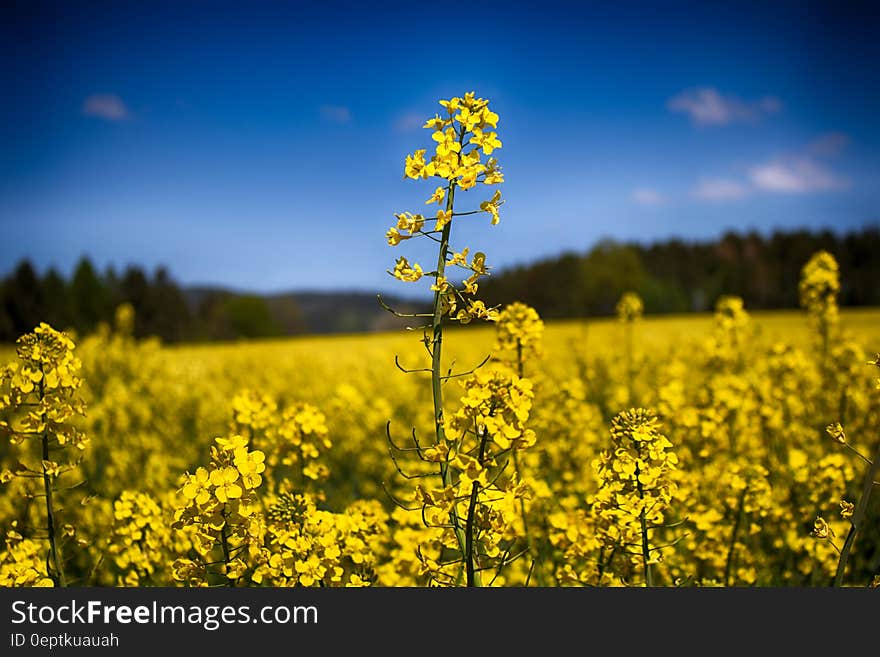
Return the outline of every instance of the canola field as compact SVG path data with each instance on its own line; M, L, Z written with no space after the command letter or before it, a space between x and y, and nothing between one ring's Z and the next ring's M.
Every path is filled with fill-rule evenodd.
M455 482L445 487L434 467L445 460L433 444L430 373L400 371L425 367L425 350L410 332L175 347L130 338L130 317L122 307L116 326L79 340L72 353L82 364L69 383L85 407L45 423L58 434L48 459L41 457L41 424L0 446L3 474L0 517L7 543L0 555L0 585L22 585L70 585L411 586L466 583L449 516L453 507L465 519L471 496L456 499L455 491L484 490L472 519L475 571L483 585L644 585L649 565L652 585L828 586L837 567L868 465L880 426L876 367L867 364L880 340L880 312L843 311L824 366L815 327L804 312L761 314L751 317L734 303L714 315L547 323L523 312L518 355L503 324L446 331L444 368L485 364L472 374L443 382L452 425L478 417L509 437L492 462L445 455ZM845 584L868 585L877 571L877 504L867 504L866 521L848 559ZM57 567L48 542L44 471L50 472ZM27 407L12 408L7 375L3 416L7 433ZM655 469L632 491L626 475L636 462ZM845 430L845 446L825 429L838 421ZM651 417L618 415L630 408L650 409ZM2 353L4 362L23 362L10 347ZM641 457L630 443L648 443ZM486 398L498 408L479 411Z

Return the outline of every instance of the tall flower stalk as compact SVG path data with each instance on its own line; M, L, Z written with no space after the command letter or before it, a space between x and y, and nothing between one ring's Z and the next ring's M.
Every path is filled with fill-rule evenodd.
M611 446L602 452L593 464L599 487L593 499L593 510L596 515L600 538L605 548L614 551L621 549L630 555L633 564L641 567L646 587L657 585L653 565L659 560L662 547L651 544L651 532L665 526L665 515L677 488L671 474L677 467L678 460L670 442L662 432L659 419L654 411L636 407L620 413L613 418L611 428Z
M512 364L519 379L525 378L525 365L527 357L538 357L542 354L540 342L545 328L543 322L535 309L521 302L515 302L506 306L499 315L496 327L496 350L502 354L512 352ZM525 497L520 497L519 506L527 549L533 564L533 568L538 584L544 586L544 581L540 559L530 528ZM512 450L512 455L515 476L522 481L524 474L518 454L520 450Z
M830 346L833 333L839 322L839 311L837 301L837 296L840 290L839 267L833 255L826 251L819 251L812 256L802 269L799 284L799 296L800 304L808 313L819 335L822 372L827 382Z
M45 535L48 545L46 572L55 586L66 586L59 517L58 480L66 473L77 468L80 456L62 458L71 446L80 454L87 445L87 438L71 423L75 416L84 414L85 406L79 391L82 381L79 375L81 363L73 354L75 346L71 338L46 324L40 324L33 332L23 335L17 342L17 360L0 372L0 410L10 413L12 420L0 420L0 432L7 434L12 443L18 445L29 439L38 442L39 466L26 464L30 459L25 457L14 472L4 472L0 480L7 482L16 477L40 480L42 493L29 493L33 497L44 497ZM73 536L74 528L68 524L64 535Z
M434 432L433 448L443 449L444 457L439 460L438 475L445 490L453 484L453 474L449 459L450 447L457 441L448 439L444 414L443 384L452 374L442 374L443 323L450 320L466 324L476 319L495 320L496 312L474 297L478 289L478 280L488 274L485 254L476 251L471 257L469 247L457 252L451 245L452 228L457 218L484 213L490 215L492 225L499 223L500 190L479 204L479 210L455 211L456 194L483 185L495 185L504 181L496 159L490 155L502 145L495 131L499 116L488 108L489 102L470 93L440 102L446 116L436 115L423 126L431 130L436 152L426 161L426 149L420 149L405 158L404 177L415 180L438 178L441 182L424 204L445 204L435 212L433 229L425 230L425 215L406 212L396 214L397 222L386 234L388 245L395 246L416 236L430 239L438 244L436 269L426 273L418 263L410 263L405 256L398 257L391 275L404 282L417 282L425 276L432 278L433 305L431 314L417 316L430 318L430 324L426 325L423 341L430 358L430 367ZM456 504L451 504L450 521L468 578L468 584L479 584L479 579L467 543L467 529L462 526ZM458 286L449 280L448 273L453 266L468 271L468 275Z
M634 325L641 320L644 310L643 302L639 295L630 291L624 293L619 300L615 308L618 319L623 325L625 334L624 340L626 363L627 391L630 404L634 404L635 360L634 355Z

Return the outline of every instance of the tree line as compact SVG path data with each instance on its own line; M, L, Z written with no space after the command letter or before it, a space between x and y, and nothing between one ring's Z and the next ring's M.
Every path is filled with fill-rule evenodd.
M233 293L220 290L188 291L174 281L166 268L160 266L150 275L138 266L131 266L119 275L112 267L99 273L87 257L83 256L68 279L51 267L41 276L28 260L21 261L13 271L0 281L0 341L10 342L43 321L57 328L74 330L81 335L91 332L102 322L112 323L116 308L123 303L131 304L135 312L134 334L139 337L157 336L168 342L267 337L303 332L304 328L295 307L285 307L280 314L271 312L267 301L258 295Z
M830 231L777 231L767 236L754 232L728 232L718 240L690 242L674 238L645 245L632 242L602 241L584 253L569 252L556 257L494 273L481 287L480 296L488 305L503 304L518 300L533 306L544 318L560 318L611 315L621 294L630 289L643 297L646 313L674 313L710 310L721 294L741 295L749 309L771 309L794 308L798 306L798 284L801 269L814 252L823 249L833 254L839 263L842 287L839 301L842 306L878 306L880 300L880 227L870 226L841 234Z
M777 231L766 237L756 232L728 232L717 240L692 242L676 239L644 244L603 240L584 253L567 252L557 257L495 272L481 284L479 297L491 306L519 300L536 308L544 319L611 315L620 296L629 289L641 295L647 313L674 313L710 310L721 294L741 295L749 309L797 308L800 270L813 253L824 248L833 254L840 265L842 289L839 300L842 306L880 306L880 227L871 226L841 234L830 231ZM162 266L150 274L133 265L118 274L112 267L100 273L85 256L67 279L52 267L41 275L26 259L0 281L0 341L10 342L42 321L83 334L91 332L100 322L111 322L117 305L130 302L135 311L135 333L138 337L157 336L168 342L268 337L315 332L379 330L393 328L372 294L330 293L263 296L211 288L182 288ZM418 303L394 300L408 311L419 311Z

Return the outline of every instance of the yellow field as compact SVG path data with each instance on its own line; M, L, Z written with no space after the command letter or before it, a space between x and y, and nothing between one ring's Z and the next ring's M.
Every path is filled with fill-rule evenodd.
M815 326L799 311L725 316L650 317L630 323L613 320L550 322L521 356L497 347L495 325L445 330L443 371L463 372L492 357L475 375L452 378L443 384L447 432L462 428L458 441L438 456L432 417L430 372L405 374L394 362L407 369L430 368L420 331L170 347L128 338L124 314L118 327L77 341L83 383L42 375L45 388L16 379L25 369L7 370L2 416L13 440L0 448L4 478L0 515L8 546L0 555L0 585L59 584L54 558L67 584L381 585L462 584L465 538L474 567L468 575L485 585L644 585L648 576L654 585L827 585L834 577L854 504L860 495L868 457L876 444L880 419L875 368L867 363L880 347L880 311L844 310L824 357ZM865 585L876 575L877 502L863 509L867 522L849 557L846 583ZM477 421L476 436L493 432L496 452L479 463L466 457L467 422ZM27 420L28 404L52 412L82 396L86 414ZM47 540L46 480L51 482L55 546ZM40 440L55 431L50 460L40 454ZM657 416L617 416L629 407L643 407ZM824 428L842 422L846 446ZM462 538L457 538L450 518L461 518ZM68 425L82 431L84 440L64 433ZM11 348L1 352L3 362L16 360ZM634 469L638 488L625 487ZM390 451L386 423L397 449ZM448 468L446 489L439 468Z

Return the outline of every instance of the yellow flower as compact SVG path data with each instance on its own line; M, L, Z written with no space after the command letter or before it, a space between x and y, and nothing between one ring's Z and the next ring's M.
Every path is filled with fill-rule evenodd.
M393 276L404 282L417 282L423 275L423 271L420 265L415 263L411 266L405 257L401 257L396 261L396 265L393 271Z
M207 469L203 467L199 467L194 475L188 475L187 483L182 487L182 493L186 499L193 500L200 506L205 504L212 498L208 489L210 482L210 475Z
M434 130L440 130L444 127L449 124L449 119L442 119L439 115L435 115L435 118L427 120L425 124L421 127L426 128L430 128Z
M467 267L467 257L469 252L469 248L467 247L460 252L453 252L451 259L447 261L447 265L451 266L455 265L463 267Z
M634 322L642 317L644 310L642 299L633 291L623 293L616 306L616 313L619 320L623 322Z
M438 209L436 217L435 231L441 231L452 219L453 214L452 210L446 210Z
M244 448L248 445L248 439L240 435L233 435L228 437L219 437L215 438L215 442L223 451L234 452L239 449Z
M822 539L830 539L834 537L834 532L827 523L821 516L817 516L814 522L812 534L815 538Z
M437 276L434 282L431 286L431 291L441 291L439 292L444 293L449 289L450 285L447 279L443 276Z
M221 503L225 503L232 499L236 499L242 496L242 488L238 485L239 475L239 471L234 467L223 467L223 468L212 471L210 475L210 483L215 486L214 494Z
M394 246L398 245L401 241L406 239L410 239L411 235L403 236L396 227L391 227L386 234L386 240L390 246Z
M437 187L432 196L424 204L438 203L444 199L445 195L445 189L442 187Z
M830 437L840 444L846 444L846 436L843 426L838 422L830 424L826 427L826 431Z
M503 202L501 199L501 192L497 189L490 200L481 203L480 208L482 211L490 213L492 217L491 223L496 226L499 222L499 213L498 208Z
M260 474L266 469L265 462L265 454L261 451L256 451L248 452L247 448L243 447L235 450L234 460L234 464L238 471L242 476L242 483L246 489L253 489L258 487L262 481Z
M413 179L423 178L426 177L424 173L425 163L425 148L420 150L416 150L413 155L406 157L405 166L405 177Z
M497 123L499 119L499 115L495 113L488 109L488 107L484 107L481 112L481 120L483 124L488 125L494 128L497 128Z
M489 155L497 148L501 148L502 142L497 138L497 133L489 131L484 133L481 128L473 128L473 135L469 142L474 144L481 148L484 154Z

